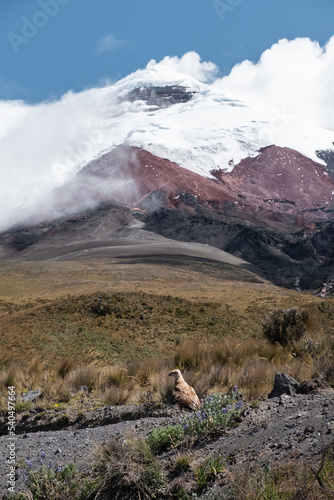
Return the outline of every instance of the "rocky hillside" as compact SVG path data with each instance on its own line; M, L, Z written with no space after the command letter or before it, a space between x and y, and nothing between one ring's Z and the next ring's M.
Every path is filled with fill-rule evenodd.
M334 409L333 390L321 388L313 383L300 386L300 390L310 394L283 394L248 405L244 403L242 415L237 426L227 428L214 436L196 439L191 443L182 443L158 454L157 458L166 480L162 495L156 498L180 498L180 491L183 495L195 493L203 499L209 490L214 498L241 499L243 494L260 494L276 473L275 488L283 495L293 491L298 499L334 498L333 475L328 468L328 458L333 461ZM18 420L16 446L18 462L22 465L18 468L16 485L17 491L26 489L25 479L31 470L38 472L43 464L63 468L70 462L74 462L81 475L92 474L92 464L101 457L102 446L115 448L115 444L147 437L151 431L177 425L180 418L179 410L173 406L144 405L139 407L111 407L79 414L57 411L41 413L37 406L31 408L27 417ZM215 457L219 457L221 468L211 475L207 472L206 481L200 482L199 469ZM5 459L8 453L6 445L9 436L3 435L0 439L1 456ZM177 470L175 465L179 456L187 456L187 465ZM1 491L5 493L6 477L2 469L1 480ZM121 498L129 498L120 484ZM127 480L131 483L131 477L124 476L124 489ZM304 474L304 479L298 478L298 474ZM294 480L292 471L298 472ZM128 464L130 474L132 464Z
M288 148L268 147L261 150L257 156L243 160L231 173L214 170L215 179L207 178L139 148L122 146L115 149L90 163L65 185L53 192L54 202L52 208L41 207L38 219L27 221L0 236L2 258L6 259L15 252L17 258L24 259L27 254L35 251L36 244L40 250L42 240L46 259L50 248L66 246L65 255L72 244L111 239L115 236L136 237L140 228L173 240L211 245L255 265L261 275L279 285L294 287L297 282L302 289L319 290L324 282L330 282L334 273L333 205L334 181L323 166ZM73 238L74 222L77 236Z

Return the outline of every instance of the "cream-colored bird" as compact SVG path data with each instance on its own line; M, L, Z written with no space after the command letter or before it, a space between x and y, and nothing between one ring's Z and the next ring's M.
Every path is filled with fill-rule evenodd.
M179 369L174 369L169 375L175 377L175 383L173 391L173 396L175 400L179 405L181 410L184 409L193 411L200 408L201 403L194 389L189 385L185 381Z

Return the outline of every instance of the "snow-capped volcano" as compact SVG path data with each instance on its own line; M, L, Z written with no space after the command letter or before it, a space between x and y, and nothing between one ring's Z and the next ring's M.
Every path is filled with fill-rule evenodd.
M20 102L0 102L0 112L4 120L0 131L0 162L3 172L0 190L0 229L4 229L19 220L23 210L26 216L35 212L42 194L47 204L46 195L54 189L63 186L91 161L121 145L141 148L158 157L165 158L201 176L213 178L212 172L218 169L228 172L243 159L254 156L259 149L271 145L291 148L312 159L318 161L315 150L327 150L332 146L333 133L292 116L283 109L272 109L264 108L230 97L224 90L223 86L212 83L217 69L213 63L201 62L198 54L191 53L176 61L166 58L159 63L152 61L146 67L111 85L74 94L70 91L58 101L31 106Z
M333 133L299 121L296 117L289 115L283 110L260 108L236 99L232 99L220 91L174 70L158 70L150 65L147 69L138 71L105 90L117 101L106 120L106 130L112 140L107 147L123 144L142 148L157 156L166 158L194 172L211 178L211 170L219 168L229 171L244 158L254 155L261 148L272 144L297 150L309 158L320 161L314 152L319 149L328 149L332 142ZM160 94L165 94L165 101L151 98ZM178 91L183 100L172 99ZM170 104L166 105L170 95Z

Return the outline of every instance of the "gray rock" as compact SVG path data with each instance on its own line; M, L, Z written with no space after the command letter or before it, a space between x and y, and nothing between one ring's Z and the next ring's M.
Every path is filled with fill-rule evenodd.
M22 403L31 402L42 396L43 392L40 390L33 390L35 391L30 391L22 395Z
M291 396L295 395L299 386L298 381L286 374L277 372L275 376L275 381L274 388L268 396L268 398L280 397L281 395L286 394Z

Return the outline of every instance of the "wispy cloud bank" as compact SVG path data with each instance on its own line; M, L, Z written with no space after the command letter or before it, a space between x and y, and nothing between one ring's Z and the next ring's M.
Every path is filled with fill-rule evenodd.
M123 41L116 38L115 35L111 34L107 34L98 42L97 47L97 51L98 53L111 52L120 47L123 43Z

